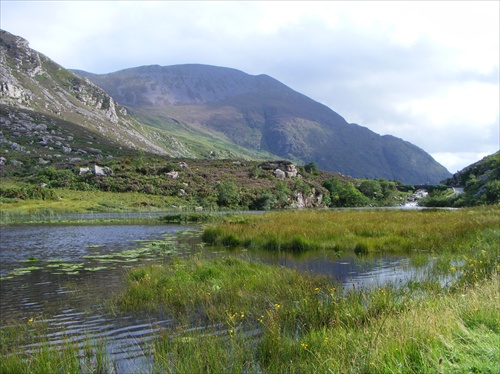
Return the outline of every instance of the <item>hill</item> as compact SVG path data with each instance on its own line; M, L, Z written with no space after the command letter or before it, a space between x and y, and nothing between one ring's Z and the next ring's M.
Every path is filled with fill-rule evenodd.
M424 151L413 144L391 136L381 136L362 126L347 123L344 118L327 107L295 91L267 75L252 76L238 70L206 65L191 64L171 66L146 66L100 75L79 71L73 71L101 87L121 104L125 106L135 118L154 127L167 130L183 138L188 138L187 132L212 134L235 144L258 152L265 151L278 157L302 163L315 162L321 170L338 172L355 177L372 178L385 178L411 184L436 183L452 175Z
M170 157L252 160L288 159L298 164L315 163L321 169L356 177L396 180L409 184L434 183L449 176L449 172L418 147L392 136L381 136L364 127L348 123L335 112L266 75L252 76L237 70L204 65L152 66L129 69L105 75L99 75L77 71L78 75L64 68L39 52L32 50L26 40L0 29L0 122L2 129L0 147L6 168L17 168L38 166L71 164L77 159L112 157L138 151Z
M456 173L450 178L444 181L444 185L453 188L453 192L445 191L439 189L431 193L429 197L420 201L421 205L428 206L452 206L457 207L496 204L500 204L500 151L479 160Z

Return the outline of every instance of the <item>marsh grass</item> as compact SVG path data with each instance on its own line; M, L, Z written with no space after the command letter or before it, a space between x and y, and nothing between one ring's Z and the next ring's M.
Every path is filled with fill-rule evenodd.
M406 287L385 286L377 288L346 290L323 277L232 258L204 260L197 257L178 261L167 267L152 266L135 269L129 273L130 288L116 301L126 310L162 311L175 315L179 323L175 329L163 331L154 344L154 356L158 372L184 373L197 372L246 373L319 372L494 372L500 363L500 350L498 344L500 338L498 272L498 253L492 252L488 258L492 263L493 272L482 272L478 278L470 278L466 270L453 287L443 288L438 282L428 281L418 282Z
M63 373L115 373L114 366L106 353L106 342L88 337L81 344L75 341L69 336L61 338L62 343L55 345L48 341L47 336L52 328L42 320L35 321L31 318L29 321L3 326L0 330L0 349L2 357L0 361L0 373L5 374L19 374L24 373L28 374Z
M30 217L56 217L61 214L68 213L113 212L143 212L166 211L173 210L172 206L187 208L185 201L175 197L158 195L153 195L136 192L120 193L114 192L92 191L75 191L67 189L51 189L54 197L48 200L32 199L16 199L0 200L0 209L1 213L0 218L2 224L26 220Z
M286 249L285 237L296 238L298 232L312 244L321 247L319 238L335 237L335 245L347 247L342 235L373 250L373 242L395 234L415 242L416 266L427 268L425 278L411 279L405 286L388 284L381 287L347 290L323 277L229 257L221 259L207 260L197 257L177 261L167 267L144 267L130 271L128 291L117 300L122 309L158 311L174 314L180 323L175 330L162 332L155 344L155 359L161 372L183 373L196 372L252 373L357 372L373 373L384 372L470 372L493 373L500 365L499 278L500 262L498 209L416 212L342 212L346 217L334 212L298 212L251 217L243 224L233 222L210 227L204 231L204 238L219 244L219 239L230 235L252 249L257 241L267 250ZM364 226L361 235L355 234L356 228ZM286 228L284 217L293 228ZM264 233L271 238L263 242ZM201 326L199 330L184 327Z
M324 250L351 250L361 254L372 252L395 253L411 253L443 251L458 252L465 246L470 245L469 240L477 231L500 226L500 216L498 207L454 210L396 210L286 211L248 217L247 221L242 223L228 222L206 226L202 239L208 244L222 244L226 237L232 237L232 243L250 248L262 248L271 251L283 251L300 252L319 249Z

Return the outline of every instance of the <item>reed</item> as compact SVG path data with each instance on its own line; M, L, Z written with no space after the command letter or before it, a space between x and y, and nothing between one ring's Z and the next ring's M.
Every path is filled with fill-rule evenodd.
M350 250L360 253L376 252L409 253L444 251L459 252L463 246L470 246L470 241L477 231L500 226L500 209L495 207L455 210L364 210L284 211L248 217L247 222L240 223L226 222L209 225L204 230L203 239L209 244L223 244L224 238L231 237L232 243L250 248L261 248L273 251L282 251L300 252L317 249L328 250Z
M55 345L47 339L47 335L50 331L50 327L42 320L33 321L31 318L29 321L19 322L4 326L0 330L0 352L1 356L0 365L0 373L5 374L20 374L71 373L116 373L114 364L110 360L106 351L106 344L103 340L97 341L89 336L80 344L68 337L62 339L63 343Z
M175 329L163 331L154 344L154 354L158 372L179 373L202 372L240 373L325 372L493 372L500 364L500 323L498 319L500 293L498 286L500 267L498 253L493 244L498 231L493 235L485 233L476 236L479 254L472 262L464 262L459 270L461 274L452 287L443 288L431 273L429 280L411 283L408 287L387 286L378 288L346 290L322 277L228 257L223 259L205 260L198 258L179 260L167 267L142 267L129 272L130 287L118 300L122 308L136 310L162 310L175 315L179 323ZM476 272L471 278L468 269L489 260L488 271ZM450 267L449 274L456 272Z

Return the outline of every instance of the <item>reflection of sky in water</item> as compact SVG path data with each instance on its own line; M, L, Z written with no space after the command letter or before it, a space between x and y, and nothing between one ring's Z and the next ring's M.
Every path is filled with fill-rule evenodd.
M409 264L409 258L392 256L387 256L376 258L365 259L352 256L331 259L327 256L320 256L316 258L298 259L284 255L278 260L274 261L270 261L285 267L289 267L303 271L329 276L347 286L353 286L357 287L366 286L375 286L385 284L389 282L398 283L403 283L426 271L423 269L413 269Z
M0 274L4 275L10 270L21 263L25 266L27 258L34 257L39 261L62 260L68 262L81 262L82 256L92 254L99 246L99 252L103 253L138 248L137 240L155 240L162 239L164 234L172 234L186 228L182 226L148 225L68 225L61 226L52 225L26 225L22 226L6 226L1 228L0 253Z
M140 247L138 240L152 241L164 238L165 233L174 235L178 231L195 228L193 226L165 225L27 225L1 227L0 254L0 273L9 273L13 268L41 264L42 270L35 270L23 275L0 281L0 319L4 322L11 318L19 320L42 316L48 320L54 330L53 344L60 344L59 331L64 331L79 341L89 334L108 339L107 351L118 361L118 366L126 373L129 368L146 367L147 363L142 355L144 347L138 342L146 342L155 336L159 327L169 325L172 321L165 318L161 311L138 318L102 314L102 310L88 310L93 306L117 292L123 287L123 272L128 268L124 264L97 271L82 270L77 274L53 274L42 266L51 260L62 260L69 263L79 263L87 261L85 256L97 253L108 254ZM244 251L243 257L277 265L325 275L343 283L346 289L381 285L388 282L403 283L427 270L431 263L416 270L410 266L408 258L390 256L374 258L358 258L354 256L339 258L334 253L310 254L306 257L298 258L288 254L273 255L268 252ZM219 252L214 248L207 248L206 254L217 252L215 256L228 254L225 250ZM38 263L30 264L25 261L31 257L38 258Z

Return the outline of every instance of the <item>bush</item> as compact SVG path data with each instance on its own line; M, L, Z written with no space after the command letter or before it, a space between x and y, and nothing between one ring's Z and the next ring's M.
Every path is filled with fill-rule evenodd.
M57 198L54 191L50 189L38 186L29 185L15 186L11 186L5 187L0 185L0 197L7 199L19 199L24 200L28 199L39 200L49 200Z
M250 209L255 210L269 210L273 208L276 202L275 196L269 193L265 193L254 199L250 205Z
M310 174L313 174L318 175L319 173L319 169L317 165L313 162L311 162L309 163L304 165L304 171Z
M227 207L233 206L237 206L240 202L241 199L239 190L233 183L229 182L224 182L217 185L216 189L217 201L217 205Z

